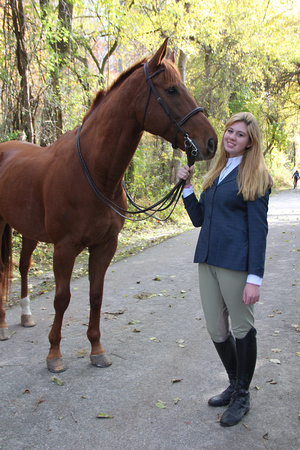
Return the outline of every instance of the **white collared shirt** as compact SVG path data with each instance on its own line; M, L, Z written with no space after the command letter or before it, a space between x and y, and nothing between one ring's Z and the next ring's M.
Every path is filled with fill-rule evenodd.
M243 155L235 157L229 158L228 157L227 163L225 167L221 172L219 176L219 179L218 184L235 168L239 165L242 159Z

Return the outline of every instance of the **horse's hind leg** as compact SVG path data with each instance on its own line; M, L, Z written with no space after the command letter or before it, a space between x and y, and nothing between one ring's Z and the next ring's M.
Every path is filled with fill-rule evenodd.
M37 245L38 241L35 241L22 236L22 248L20 258L19 269L21 276L21 300L20 302L22 310L21 315L21 325L25 327L31 327L35 325L35 324L30 308L30 300L28 294L28 272L31 265L31 257L33 252Z
M0 217L0 340L5 340L9 338L9 334L7 325L5 319L5 315L6 315L3 303L3 297L7 295L12 268L12 261L11 257L12 247L12 230L10 226Z

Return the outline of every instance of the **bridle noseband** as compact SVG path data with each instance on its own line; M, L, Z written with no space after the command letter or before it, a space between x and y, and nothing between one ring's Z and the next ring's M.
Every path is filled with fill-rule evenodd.
M126 214L144 214L147 218L152 217L158 220L163 221L167 220L171 215L182 193L184 187L185 181L181 179L178 182L165 197L149 207L144 208L134 202L130 196L123 181L123 187L130 202L136 209L136 211L129 211L122 208L116 204L110 199L103 195L94 182L81 152L80 143L80 136L82 125L77 129L76 142L76 149L81 166L91 187L98 198L99 198L114 211L123 218L131 220L143 220L146 218L137 219L133 219L126 216ZM149 88L148 96L143 118L143 129L150 98L151 92L153 92L158 102L162 107L172 122L175 126L172 142L173 148L177 149L177 135L180 131L184 138L184 144L189 166L193 165L195 157L199 154L198 149L192 140L181 126L191 117L198 112L203 112L203 108L199 107L195 108L185 116L179 122L175 119L165 101L161 98L151 79L166 69L162 68L150 76L147 63L144 63L144 71ZM156 217L156 213L166 210L172 206L172 210L167 217L163 219ZM201 159L203 158L200 152Z
M172 146L175 150L177 147L177 137L179 130L184 138L184 144L188 159L192 158L193 159L199 154L198 150L196 146L192 140L182 127L185 122L194 115L199 112L203 112L203 108L199 107L195 108L185 116L178 122L173 115L170 110L166 103L159 94L153 83L152 78L165 70L163 67L151 75L149 73L148 65L147 61L144 65L144 72L147 82L149 86L148 96L145 109L143 118L142 127L144 129L145 120L150 98L152 92L161 106L169 117L172 122L175 126L174 132L172 140Z

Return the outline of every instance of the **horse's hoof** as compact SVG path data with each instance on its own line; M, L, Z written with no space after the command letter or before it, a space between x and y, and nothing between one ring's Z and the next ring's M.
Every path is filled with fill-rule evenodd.
M8 328L0 328L0 340L6 340L10 338L8 330Z
M98 355L90 355L90 358L91 362L94 366L102 368L110 366L112 363L112 361L107 357L105 353L102 353Z
M32 327L36 325L36 323L35 323L32 315L24 314L22 314L21 317L21 325L24 327Z
M50 372L55 373L59 373L65 371L67 368L62 358L58 358L50 359L46 358L47 364L47 368Z

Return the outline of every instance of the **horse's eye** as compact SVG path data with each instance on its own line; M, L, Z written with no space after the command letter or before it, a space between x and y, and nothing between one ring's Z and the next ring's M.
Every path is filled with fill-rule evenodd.
M178 92L175 86L171 86L173 87L168 87L170 88L166 89L166 93L171 96L177 95L178 93Z

